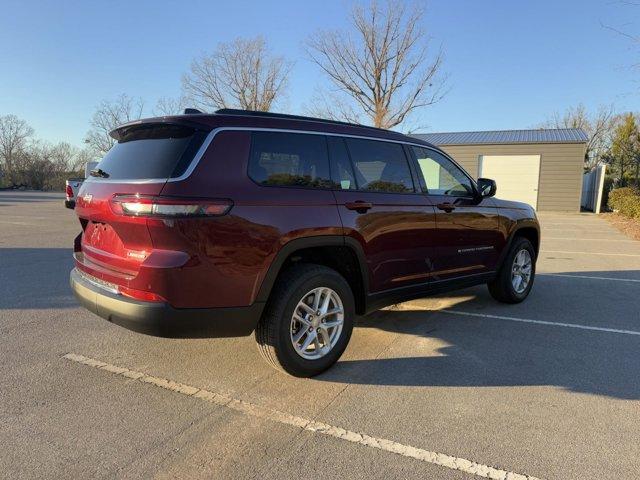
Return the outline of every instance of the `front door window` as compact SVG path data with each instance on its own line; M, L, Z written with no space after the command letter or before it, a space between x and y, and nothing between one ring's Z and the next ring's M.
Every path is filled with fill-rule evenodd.
M434 195L442 195L454 197L462 197L473 196L474 191L471 180L453 163L445 157L432 150L417 147L413 147L421 174L428 193Z

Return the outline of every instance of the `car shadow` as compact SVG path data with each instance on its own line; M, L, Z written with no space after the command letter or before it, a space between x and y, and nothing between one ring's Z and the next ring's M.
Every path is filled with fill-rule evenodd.
M315 377L317 381L346 383L360 385L430 387L491 387L552 386L575 392L633 400L640 400L640 336L610 332L595 331L513 322L496 319L439 312L438 297L433 299L433 308L415 308L412 303L402 305L399 310L381 310L358 320L353 336L358 335L358 330L375 329L397 334L397 339L376 358L344 359L322 375ZM449 294L449 300L459 294L461 299L452 307L457 311L478 311L479 304L491 302L483 286ZM585 272L594 275L610 277L617 272ZM566 317L562 317L557 322L581 323ZM509 315L512 306L504 306L502 315ZM527 318L535 318L535 309L527 314ZM637 293L640 285L631 284ZM602 302L603 298L594 297L594 301ZM640 272L635 271L635 278L640 278ZM615 307L612 303L611 310L615 316ZM566 308L569 312L572 306L568 304ZM635 330L640 331L640 322Z
M316 377L314 381L335 382L359 385L446 387L488 387L551 386L582 393L608 396L621 399L640 400L640 336L610 332L592 331L513 322L481 317L441 313L440 309L453 305L456 311L480 311L487 308L498 308L502 315L521 316L535 319L540 304L556 302L549 289L534 290L531 298L517 306L498 305L490 299L484 287L475 287L420 301L428 305L416 307L413 303L404 304L395 309L382 310L358 319L354 338L363 330L376 330L398 335L389 347L376 348L375 357L354 359L346 357L325 373ZM73 267L72 248L0 248L0 309L61 309L79 307L68 284L69 272ZM619 314L616 297L606 298L624 290L628 296L627 302L636 302L640 283L616 282L615 291L601 284L602 296L593 295L593 302L610 302L606 307L614 317ZM640 279L640 271L568 272L562 274ZM574 303L581 299L572 298L563 305L568 312L579 309ZM581 323L565 316L557 321ZM604 318L600 326L608 326ZM640 322L633 330L640 330ZM585 310L590 305L580 305Z

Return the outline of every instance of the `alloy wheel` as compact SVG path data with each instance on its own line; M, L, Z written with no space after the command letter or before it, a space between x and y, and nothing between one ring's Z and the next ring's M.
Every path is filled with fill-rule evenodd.
M339 340L344 321L344 309L342 301L335 291L327 287L318 287L305 294L295 307L291 320L290 331L290 339L297 354L306 359L313 360L323 357L329 353Z
M511 280L514 291L518 294L522 294L527 288L531 280L532 268L532 260L530 252L526 249L521 249L516 255L513 262Z

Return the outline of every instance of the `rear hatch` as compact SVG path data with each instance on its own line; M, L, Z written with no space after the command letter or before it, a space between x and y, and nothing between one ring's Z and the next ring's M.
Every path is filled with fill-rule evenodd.
M118 128L111 134L118 141L91 172L82 186L77 196L76 209L83 230L75 245L76 264L83 271L110 283L127 286L135 279L142 263L153 249L144 208L151 208L151 204L161 193L167 181L184 175L201 148L208 133L207 127L190 124L174 123L142 122Z

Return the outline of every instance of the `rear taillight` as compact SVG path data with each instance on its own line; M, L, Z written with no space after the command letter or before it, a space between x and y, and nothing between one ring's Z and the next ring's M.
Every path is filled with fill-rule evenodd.
M114 213L120 215L142 217L177 218L184 217L199 217L220 216L226 214L231 208L233 204L230 200L224 199L187 199L168 197L136 195L114 195L110 201L111 208Z
M73 198L73 190L71 186L69 185L67 185L66 188L66 195L67 199Z
M144 291L133 289L126 287L122 286L118 286L119 293L130 298L150 302L166 302L166 300L161 296L151 292Z

